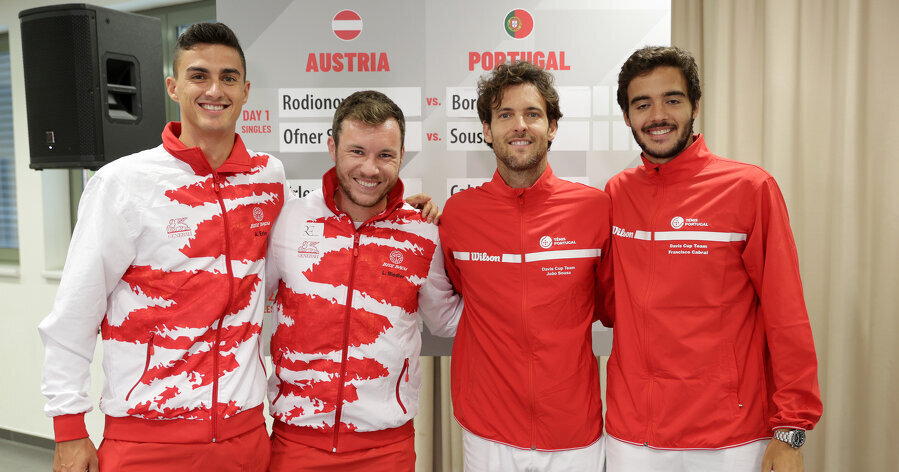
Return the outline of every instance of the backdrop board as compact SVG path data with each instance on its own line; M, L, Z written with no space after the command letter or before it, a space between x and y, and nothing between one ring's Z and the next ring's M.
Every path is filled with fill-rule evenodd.
M217 1L217 18L235 29L246 52L251 92L237 129L250 149L274 153L284 162L291 185L303 194L316 187L322 174L333 165L326 151L333 109L353 90L379 89L396 101L406 116L405 160L400 176L407 184L407 194L424 191L442 205L450 195L489 180L495 169L495 157L484 141L475 106L477 79L503 61L529 59L555 75L563 116L548 159L557 175L601 188L612 175L639 162L639 149L624 121L615 98L619 67L633 51L645 45L670 45L670 0L475 1L411 0L312 2L281 0L262 2ZM451 342L425 334L422 355L448 355ZM611 333L597 324L594 328L594 352L607 355L611 348Z

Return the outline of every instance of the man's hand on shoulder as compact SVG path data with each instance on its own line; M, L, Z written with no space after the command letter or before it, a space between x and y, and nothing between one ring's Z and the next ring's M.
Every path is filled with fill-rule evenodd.
M408 197L405 201L409 204L417 209L421 210L422 217L431 223L438 224L441 213L439 207L433 202L428 194L420 193Z
M803 458L801 448L794 448L782 441L776 439L772 439L769 444L763 457L761 472L769 472L773 470L776 472L804 472Z
M75 439L77 440L65 441L56 443L53 467L53 472L99 472L98 460L96 448L89 438Z

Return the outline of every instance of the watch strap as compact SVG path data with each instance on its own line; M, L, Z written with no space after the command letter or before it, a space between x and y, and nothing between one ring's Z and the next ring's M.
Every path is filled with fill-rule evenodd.
M801 447L805 442L805 431L800 429L794 429L783 428L774 430L774 439L781 441L786 443L795 449Z

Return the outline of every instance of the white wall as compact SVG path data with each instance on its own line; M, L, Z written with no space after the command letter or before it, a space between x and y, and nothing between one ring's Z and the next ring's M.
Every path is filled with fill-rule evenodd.
M69 237L69 205L67 173L61 170L39 172L29 169L29 157L24 83L18 11L67 1L14 0L0 2L0 32L9 31L12 80L17 200L20 251L19 265L0 264L0 386L0 428L49 438L53 437L51 420L43 414L44 398L39 391L43 354L43 349L36 327L51 309ZM166 0L148 0L124 2L112 0L91 0L91 4L129 11L139 10L185 2ZM102 435L103 416L96 410L87 415L88 430L97 445ZM92 369L93 382L91 395L96 406L102 384L102 371L98 353Z

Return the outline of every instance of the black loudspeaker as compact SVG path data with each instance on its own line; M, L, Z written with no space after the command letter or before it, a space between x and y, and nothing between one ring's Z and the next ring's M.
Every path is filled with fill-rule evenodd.
M165 123L164 108L161 23L158 19L85 4L63 4L20 11L29 141L32 169L61 168L97 168L119 157L158 145L161 141L160 135Z

